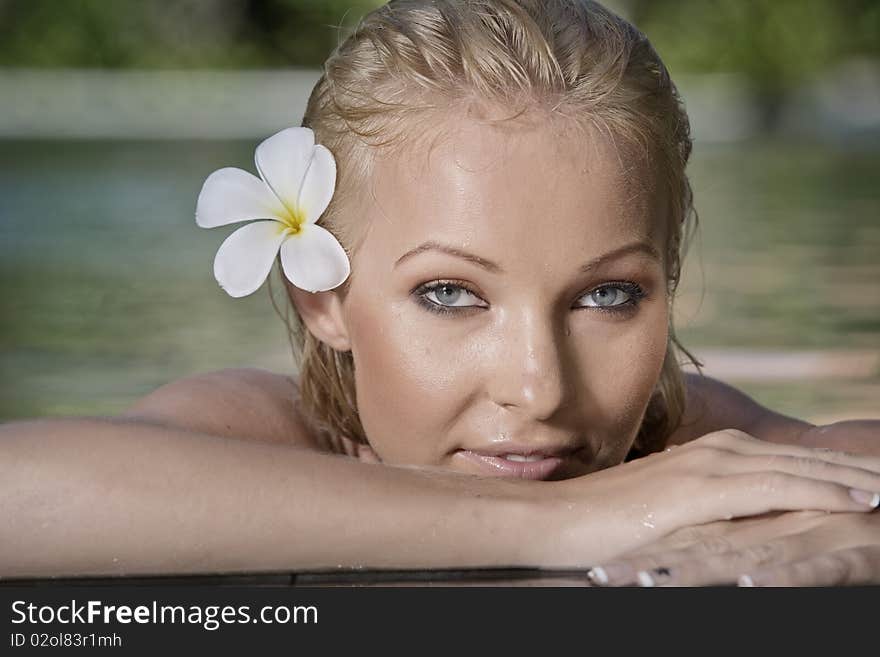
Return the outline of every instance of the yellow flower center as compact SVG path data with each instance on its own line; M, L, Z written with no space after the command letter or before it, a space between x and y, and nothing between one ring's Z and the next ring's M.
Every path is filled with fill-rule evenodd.
M304 224L306 223L306 217L304 212L298 208L291 209L285 206L283 214L279 218L284 230L294 235L300 233Z

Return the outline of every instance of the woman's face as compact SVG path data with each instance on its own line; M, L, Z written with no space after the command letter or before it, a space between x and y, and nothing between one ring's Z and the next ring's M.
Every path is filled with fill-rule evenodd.
M497 128L461 117L428 146L377 160L367 206L360 209L369 228L353 259L351 284L343 308L353 356L358 412L374 453L385 463L443 466L466 473L544 479L566 479L622 462L632 444L661 369L667 343L668 309L663 257L666 236L652 179L644 165L617 152L609 141L548 123L506 123Z

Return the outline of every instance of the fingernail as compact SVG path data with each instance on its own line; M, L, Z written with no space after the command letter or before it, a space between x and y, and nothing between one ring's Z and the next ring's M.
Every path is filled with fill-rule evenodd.
M753 587L756 585L750 575L744 574L739 577L737 583L739 587Z
M628 565L623 565L611 564L613 565L597 566L593 567L587 571L587 576L591 583L600 586L624 586L634 584L636 580L636 574L632 567Z
M672 579L672 571L667 567L660 566L649 571L645 570L637 572L637 580L641 586L646 587L662 586L670 583Z
M599 565L588 570L586 574L590 582L598 586L603 586L608 584L609 578L604 568Z
M850 489L850 495L854 500L871 508L877 508L880 503L880 493L873 493L858 489Z

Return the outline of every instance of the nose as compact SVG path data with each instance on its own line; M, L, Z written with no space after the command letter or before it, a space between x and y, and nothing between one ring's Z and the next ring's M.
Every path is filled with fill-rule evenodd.
M490 395L493 401L500 406L516 411L533 420L544 420L552 416L564 402L566 393L563 330L556 326L552 320L524 312L517 318L510 317L501 333L500 348L495 355L496 360L491 369Z

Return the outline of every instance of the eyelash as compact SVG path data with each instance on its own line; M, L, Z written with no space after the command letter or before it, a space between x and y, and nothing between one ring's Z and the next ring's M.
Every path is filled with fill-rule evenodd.
M476 297L481 298L474 291L461 281L447 280L440 280L421 285L412 291L419 305L430 312L440 315L454 315L470 311L483 306L445 306L426 299L426 295L443 287L450 287L459 288ZM620 315L633 312L647 295L641 286L634 282L628 281L615 281L600 285L582 294L579 298L589 295L604 289L619 289L630 297L624 302L613 306L579 306L575 309L583 309L587 308L605 313Z

